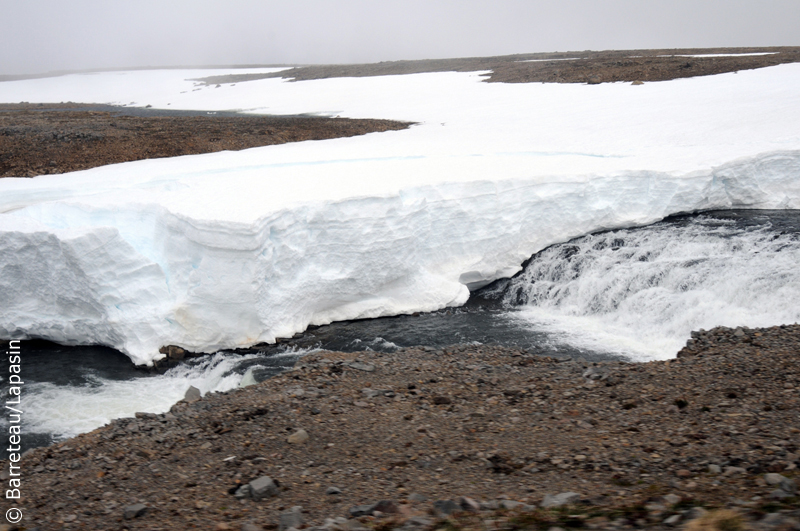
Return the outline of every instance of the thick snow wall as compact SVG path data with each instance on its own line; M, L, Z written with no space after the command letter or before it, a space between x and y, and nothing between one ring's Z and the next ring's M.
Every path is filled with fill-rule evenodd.
M15 200L13 191L6 191L0 250L0 299L3 304L0 337L43 338L66 344L104 344L127 353L135 363L148 363L159 356L158 347L172 343L194 351L208 352L291 336L313 324L431 310L464 303L471 288L517 273L523 260L549 245L597 230L652 223L670 214L722 208L800 208L800 151L785 151L745 158L707 171L684 175L655 172L624 172L617 175L590 177L578 182L507 180L442 183L405 189L397 193L306 204L279 210L249 223L200 220L174 213L157 203L119 205L76 201L44 202L8 212Z

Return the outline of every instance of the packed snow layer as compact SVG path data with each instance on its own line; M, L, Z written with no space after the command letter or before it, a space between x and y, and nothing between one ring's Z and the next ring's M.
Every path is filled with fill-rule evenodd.
M470 289L518 272L523 261L547 245L597 230L650 223L676 212L726 208L800 208L800 65L783 65L767 69L633 86L626 84L579 85L483 83L477 73L445 73L290 82L274 78L213 88L191 80L228 71L167 71L108 73L0 83L0 101L129 103L176 109L229 110L279 114L309 113L417 121L409 130L212 154L126 163L64 175L0 180L0 337L41 337L68 344L98 343L121 349L137 363L151 362L165 343L206 352L289 336L312 324L436 309L465 302Z

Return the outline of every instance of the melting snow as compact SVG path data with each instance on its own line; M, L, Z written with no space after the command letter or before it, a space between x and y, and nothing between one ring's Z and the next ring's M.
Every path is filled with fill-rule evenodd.
M68 344L105 344L124 351L138 364L152 361L164 343L207 352L289 336L314 323L423 311L464 303L469 289L515 273L526 258L550 244L601 229L646 224L673 213L715 208L800 208L800 64L631 87L627 84L578 85L482 83L480 73L441 73L292 82L272 78L212 88L196 84L195 78L243 71L212 70L115 72L0 83L0 101L126 103L172 109L241 110L254 113L335 115L417 121L409 130L202 155L124 163L65 175L0 180L0 337L41 337Z

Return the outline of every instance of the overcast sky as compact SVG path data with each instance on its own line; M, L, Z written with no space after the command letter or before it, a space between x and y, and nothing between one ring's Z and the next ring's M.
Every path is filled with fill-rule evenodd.
M532 52L616 49L737 46L800 46L800 0L438 0L0 0L0 74L24 74L63 70L126 67L232 64L318 63L376 62L386 60L482 56Z

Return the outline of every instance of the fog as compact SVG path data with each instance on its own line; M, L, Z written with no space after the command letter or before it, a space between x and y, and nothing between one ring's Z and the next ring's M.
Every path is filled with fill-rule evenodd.
M0 0L0 74L26 74L68 70L155 66L375 62L388 60L480 56L549 51L688 47L783 46L800 45L797 28L800 17L800 3L796 0L745 1L741 0L492 0L299 0L285 1L231 0L223 1L201 0Z

